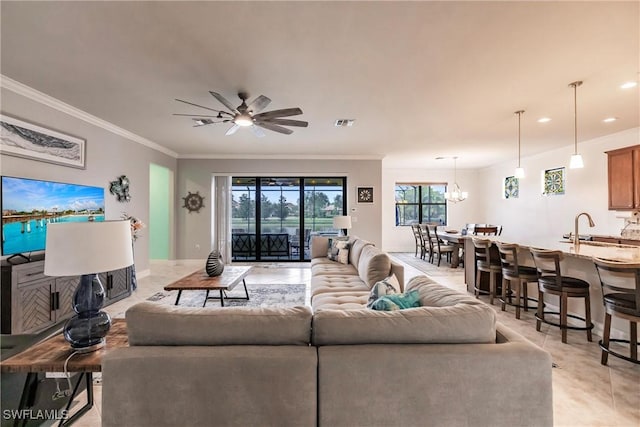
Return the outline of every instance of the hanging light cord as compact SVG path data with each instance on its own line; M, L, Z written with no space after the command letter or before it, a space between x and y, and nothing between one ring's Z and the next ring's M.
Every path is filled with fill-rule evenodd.
M574 91L574 155L578 155L577 146L577 87L581 85L583 81L577 81L569 84L569 86L573 87Z
M524 113L524 110L520 110L515 113L518 115L518 168L522 167L521 166L521 114Z

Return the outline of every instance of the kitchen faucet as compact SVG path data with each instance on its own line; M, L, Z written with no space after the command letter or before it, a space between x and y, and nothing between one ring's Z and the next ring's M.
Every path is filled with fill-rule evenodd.
M574 245L576 252L578 251L580 243L579 242L579 220L580 216L585 215L588 219L590 228L595 226L595 224L592 218L589 213L585 212L581 213L577 214L575 218L574 241Z

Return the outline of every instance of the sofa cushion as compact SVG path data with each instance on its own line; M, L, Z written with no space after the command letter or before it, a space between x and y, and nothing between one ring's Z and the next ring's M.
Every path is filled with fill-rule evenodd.
M474 298L438 284L423 275L411 280L407 286L408 291L416 289L420 295L421 307L388 312L371 310L365 308L349 310L318 310L313 316L312 341L315 345L402 343L494 343L496 336L496 315L491 307Z
M340 310L362 310L365 306L369 293L368 291L354 291L348 292L325 293L314 296L312 300L312 306L314 313L316 313L321 310Z
M390 311L420 307L420 300L418 290L413 290L406 293L396 294L390 294L382 296L371 304L370 308L374 310L383 311Z
M310 255L312 259L316 258L327 257L327 252L329 248L329 238L325 236L313 235L315 236L311 236L310 244L311 248L311 253Z
M373 243L367 241L362 239L356 238L353 242L351 246L349 257L350 258L349 262L357 268L362 251L365 246L373 245Z
M320 275L311 277L311 294L312 298L316 295L324 293L333 293L338 292L342 293L347 292L369 292L369 287L356 275Z
M141 302L125 311L130 346L153 346L170 345L174 346L243 345L309 345L312 312L308 307L274 308L242 307L219 307L197 308L163 305L150 302Z
M392 275L376 283L371 289L369 298L367 302L367 308L371 308L372 304L381 297L386 295L399 293L400 287L395 275Z
M368 244L362 250L358 263L358 273L360 277L370 288L377 282L389 276L391 268L391 261L388 255L377 248Z
M349 264L343 264L333 261L328 262L330 263L315 263L311 265L312 276L327 275L353 275L358 276L358 272L355 267Z

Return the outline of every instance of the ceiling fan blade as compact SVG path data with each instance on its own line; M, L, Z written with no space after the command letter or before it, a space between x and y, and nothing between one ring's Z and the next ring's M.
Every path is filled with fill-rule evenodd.
M237 114L238 110L225 98L221 95L215 92L211 91L208 92L226 107L233 112Z
M214 109L200 105L186 101L179 99L175 99L176 101L184 103L190 105L205 109L219 113L221 112L226 114L230 114L225 111L222 111Z
M289 119L284 119L272 118L274 119L270 119L262 120L256 119L256 122L265 122L278 125L285 126L289 126L306 127L308 126L308 122L304 121Z
M299 108L288 108L286 109L274 110L258 114L253 116L256 119L261 119L261 120L274 118L291 116L303 114L302 110Z
M241 127L235 124L230 128L229 128L227 132L226 131L225 135L228 136L233 134Z
M171 115L178 116L197 117L208 117L217 118L217 115L210 115L192 114L174 113Z
M196 124L192 127L199 127L209 125L215 123L213 120L209 119L193 119L195 123Z
M293 133L293 131L284 127L266 122L256 122L256 125L273 131L276 132L289 135L289 134Z
M258 113L268 106L272 100L267 97L263 95L260 95L248 105L247 109L253 113L254 114Z
M266 135L264 131L259 127L255 125L251 125L251 130L256 137L263 137Z

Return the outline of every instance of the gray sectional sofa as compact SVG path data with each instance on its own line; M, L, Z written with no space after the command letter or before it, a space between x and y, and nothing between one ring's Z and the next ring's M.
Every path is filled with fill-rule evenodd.
M356 274L348 265L336 266L324 260L312 261L314 312L308 307L280 308L213 307L193 308L160 305L146 302L134 306L126 312L131 347L111 350L103 359L102 426L339 426L552 426L551 355L499 323L492 308L474 298L439 285L425 276L414 277L406 286L406 291L418 290L422 307L386 312L366 309L366 291L356 277L366 284L373 273L386 277L392 272L403 273L389 262L386 272L383 253L368 244L363 247Z

